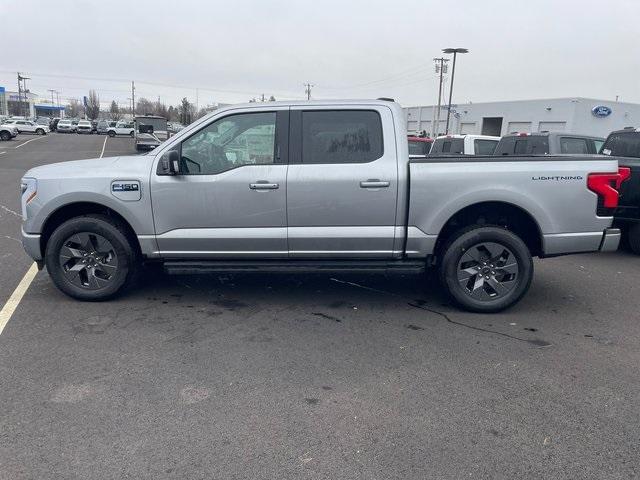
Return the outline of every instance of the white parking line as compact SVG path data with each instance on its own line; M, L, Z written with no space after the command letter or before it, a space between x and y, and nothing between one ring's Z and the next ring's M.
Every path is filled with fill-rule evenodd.
M104 154L105 149L108 137L108 134L105 138L102 149L101 153L99 158L102 158Z
M6 153L6 151L2 151L4 152L0 152L0 155L2 155Z
M37 263L33 263L1 310L0 311L0 336L8 323L34 278L38 272Z
M16 149L21 147L33 141L38 140L42 138L44 138L44 136L38 136L38 137L31 139L21 144L14 147Z

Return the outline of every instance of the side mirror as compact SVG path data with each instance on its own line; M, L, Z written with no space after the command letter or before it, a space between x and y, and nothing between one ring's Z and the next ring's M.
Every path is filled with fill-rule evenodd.
M172 175L178 175L181 173L180 168L180 153L176 150L172 150L163 155L161 162L162 170L165 174Z
M138 127L138 131L139 133L148 134L153 134L154 130L153 126L152 125L140 124Z

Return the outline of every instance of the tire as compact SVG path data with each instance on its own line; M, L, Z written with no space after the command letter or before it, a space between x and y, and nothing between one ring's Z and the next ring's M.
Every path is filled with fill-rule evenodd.
M65 222L56 229L47 242L45 256L45 263L49 274L57 288L70 297L86 301L100 301L108 299L123 291L128 286L133 284L140 268L137 254L122 225L105 215L92 214L73 218Z
M108 134L108 136L113 138L113 137L117 136L116 135L115 131L109 131Z
M134 132L131 132L130 135L131 138L134 138Z
M627 239L630 250L635 254L640 255L640 223L634 223L628 230L627 235Z
M517 303L529 289L533 276L533 261L529 250L523 241L515 234L501 227L476 225L457 232L452 236L442 250L440 269L440 280L449 295L456 304L468 311L483 313L491 313L503 310Z
M12 139L11 133L7 131L1 131L0 134L0 140L4 141L8 141Z
M37 129L35 134L42 135L40 136L45 135L45 131L42 129Z

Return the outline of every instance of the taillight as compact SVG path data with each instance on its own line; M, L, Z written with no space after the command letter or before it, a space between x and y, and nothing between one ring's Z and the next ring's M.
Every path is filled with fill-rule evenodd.
M619 191L622 183L630 178L631 174L631 169L628 167L619 167L618 172L618 180L616 183L616 187Z
M622 183L630 177L630 169L626 167L620 167L618 173L592 173L588 175L587 185L590 190L597 194L602 201L601 205L605 208L615 209L618 205L619 199L619 189Z

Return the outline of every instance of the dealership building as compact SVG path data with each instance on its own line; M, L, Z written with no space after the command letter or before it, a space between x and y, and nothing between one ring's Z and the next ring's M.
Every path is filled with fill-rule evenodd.
M25 116L32 118L41 116L52 117L64 117L65 106L57 105L51 100L42 97L29 91L25 92L10 91L5 89L5 87L0 86L0 115L15 116Z
M640 104L610 101L578 97L565 98L460 104L453 104L449 124L449 134L478 134L500 136L514 132L558 131L605 137L611 131L630 126L640 127ZM418 106L404 108L407 122L407 129L410 134L419 134L424 132L433 137L432 125L437 123L434 118L435 106ZM446 130L447 107L441 107L438 134L444 134Z

